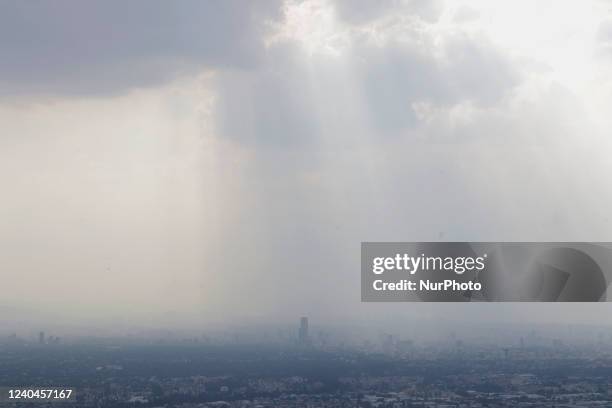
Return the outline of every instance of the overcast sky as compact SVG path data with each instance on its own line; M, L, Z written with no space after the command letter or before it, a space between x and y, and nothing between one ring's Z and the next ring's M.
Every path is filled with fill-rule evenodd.
M72 322L122 321L164 325L240 321L291 321L304 314L318 321L363 320L401 316L525 320L597 323L608 317L609 305L494 305L360 304L359 253L360 241L538 241L611 241L612 154L612 5L602 1L436 1L418 0L257 1L66 1L28 2L0 1L0 261L0 315L18 317L44 314Z

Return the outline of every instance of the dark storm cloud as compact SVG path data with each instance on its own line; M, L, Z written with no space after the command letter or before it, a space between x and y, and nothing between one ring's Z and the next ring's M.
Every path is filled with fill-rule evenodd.
M280 3L276 1L257 2L184 0L171 2L156 0L149 1L139 0L125 2L116 0L97 2L93 1L61 0L51 2L8 0L0 4L0 93L110 93L136 86L153 85L171 79L181 74L208 67L231 66L243 67L253 65L262 49L262 31L267 21L280 16Z

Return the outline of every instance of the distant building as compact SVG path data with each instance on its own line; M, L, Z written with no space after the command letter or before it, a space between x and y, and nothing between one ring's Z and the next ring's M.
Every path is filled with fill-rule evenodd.
M411 353L414 349L414 342L411 340L401 340L396 343L396 347L395 347L397 351L403 354L407 354Z
M300 321L300 325L298 333L298 340L300 344L307 344L309 343L308 322L308 318L306 317L301 317Z
M60 337L54 336L49 336L47 339L47 344L59 344L60 342Z
M45 342L45 334L42 330L40 333L39 331L39 344L44 344Z
M384 334L383 337L382 344L382 348L383 352L387 354L391 354L395 352L396 343L394 338L393 335L389 334Z

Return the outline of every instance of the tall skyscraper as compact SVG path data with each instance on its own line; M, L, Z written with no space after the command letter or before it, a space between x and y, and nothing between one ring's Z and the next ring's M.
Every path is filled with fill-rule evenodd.
M300 325L298 333L298 340L300 344L306 344L309 342L308 325L308 318L306 317L301 317L300 320Z
M45 334L42 330L40 333L39 331L39 342L40 344L44 344L45 342Z

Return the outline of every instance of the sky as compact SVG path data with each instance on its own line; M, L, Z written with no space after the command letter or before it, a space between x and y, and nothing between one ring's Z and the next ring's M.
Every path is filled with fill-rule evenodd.
M303 315L325 322L419 319L600 323L609 315L609 305L516 305L364 304L360 303L359 253L361 241L610 241L612 123L612 5L606 2L389 0L233 1L81 1L27 2L8 0L0 2L0 274L0 318L25 322L43 318L76 324L132 324L183 326L242 321L292 321Z

